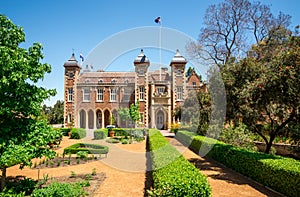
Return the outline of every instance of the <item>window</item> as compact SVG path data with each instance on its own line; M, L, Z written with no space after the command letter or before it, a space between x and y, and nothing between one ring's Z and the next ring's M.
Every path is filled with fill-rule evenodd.
M70 114L68 114L67 122L70 123L72 123L72 115Z
M102 87L101 89L97 89L97 97L96 97L98 102L102 102L103 100L103 93L104 91Z
M130 93L129 89L124 89L123 103L124 102L128 102L130 99L131 91Z
M103 80L101 79L97 82L100 84L104 83L103 82Z
M160 93L164 93L165 89L164 87L157 87L157 92Z
M114 83L115 85L116 81L115 78L114 80L113 78L112 83Z
M196 82L192 82L192 84L195 88L196 85Z
M140 86L139 89L139 96L140 100L144 100L145 89L144 86Z
M116 89L110 89L110 102L116 102Z
M72 102L73 100L73 89L72 88L68 88L68 102Z
M83 101L87 101L86 102L90 101L90 89L86 89L88 88L84 89L83 95L84 93L83 97Z
M182 94L183 90L182 87L177 87L177 100L182 100Z

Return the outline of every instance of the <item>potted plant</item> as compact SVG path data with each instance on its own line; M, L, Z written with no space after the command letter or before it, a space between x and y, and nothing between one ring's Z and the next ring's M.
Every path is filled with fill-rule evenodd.
M114 137L115 131L114 133L113 128L115 128L115 126L113 125L107 125L107 127L106 127L108 130L109 137Z

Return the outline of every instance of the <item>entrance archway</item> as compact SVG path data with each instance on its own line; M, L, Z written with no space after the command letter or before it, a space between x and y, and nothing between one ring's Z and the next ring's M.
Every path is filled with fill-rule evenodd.
M79 114L80 118L79 116L80 122L80 128L86 128L86 114L84 110L81 110Z
M101 110L97 110L96 113L96 125L97 129L103 128L102 127L102 111Z
M160 109L157 113L156 118L156 123L157 129L161 129L160 130L164 129L164 112L161 110Z
M105 126L110 125L110 111L106 109L104 112L104 126L107 127Z
M88 128L90 129L94 129L94 114L93 110L89 110L88 115Z

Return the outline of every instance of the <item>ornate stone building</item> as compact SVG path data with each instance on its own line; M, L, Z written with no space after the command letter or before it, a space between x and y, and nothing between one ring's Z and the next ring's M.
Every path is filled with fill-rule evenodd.
M103 128L113 122L116 126L123 127L128 126L128 120L127 122L119 118L118 113L118 108L129 108L130 104L139 101L140 105L140 124L144 127L163 129L169 129L175 119L172 115L175 108L181 105L186 97L189 90L194 89L201 89L205 88L203 84L195 72L187 78L185 73L186 59L177 51L170 63L170 72L168 68L153 71L149 70L150 63L149 59L145 56L142 49L140 53L134 60L135 72L118 72L90 71L88 67L83 70L73 54L69 60L64 64L65 69L64 82L64 123L65 127L71 125L82 128L91 129Z

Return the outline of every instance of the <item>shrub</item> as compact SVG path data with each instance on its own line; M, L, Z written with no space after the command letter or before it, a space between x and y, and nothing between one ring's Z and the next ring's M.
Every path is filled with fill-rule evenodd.
M71 132L71 128L59 128L59 129L63 135L64 136L68 136L68 133Z
M110 138L105 141L108 143L119 143L120 141L118 139Z
M290 158L286 158L258 152L256 152L242 148L235 147L216 140L210 139L204 141L205 136L195 136L190 144L190 148L197 152L201 146L213 146L213 147L207 156L246 176L247 176L256 181L275 190L288 196L297 196L300 192L300 162L296 160ZM186 141L190 136L191 138L191 133L187 131L179 131L180 135L176 136L180 140Z
M157 130L150 130L149 137L149 145L151 152L153 184L153 189L148 192L150 196L211 196L211 189L209 185L205 176L201 174L197 168L189 162L172 146L168 142Z
M115 132L115 136L129 136L130 134L130 129L116 128L111 129Z
M21 196L30 195L35 188L37 181L34 180L29 178L25 178L25 179L18 181L11 182L7 182L6 187L3 192L0 193L0 197L5 196ZM21 195L16 195L19 194Z
M105 139L108 135L108 130L106 129L97 129L99 130L95 130L94 133L94 139L96 140L101 139Z
M68 183L61 183L55 182L44 188L34 190L31 196L34 197L54 196L57 197L76 197L87 196L87 194L83 189L81 183L72 183L74 184Z
M171 124L171 132L175 133L175 135L178 131L180 127L180 124L178 123L174 123L176 124Z
M72 154L76 154L81 151L84 151L89 153L90 154L107 154L109 149L107 148L109 147L101 145L95 144L77 143L76 143L64 149L63 155Z
M80 128L72 128L71 130L71 134L70 138L73 139L81 139L85 137L86 137L86 131L84 129Z
M220 136L220 140L226 143L231 145L249 149L252 150L257 150L257 149L254 143L253 143L248 139L251 139L251 135L249 130L248 130L246 125L242 124L241 123L238 127L232 128L233 127L224 128Z
M82 159L87 158L88 154L88 152L86 151L79 151L76 153L78 158Z

